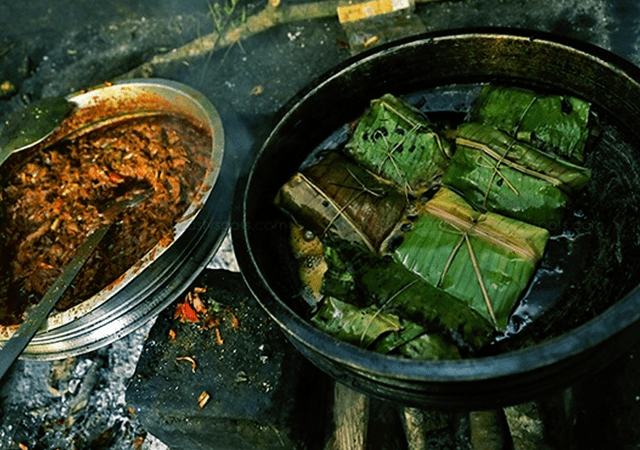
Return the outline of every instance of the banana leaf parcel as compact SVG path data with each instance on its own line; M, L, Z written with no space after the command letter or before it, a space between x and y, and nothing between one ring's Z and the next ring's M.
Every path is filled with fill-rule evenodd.
M413 193L423 187L429 187L442 175L451 154L451 144L440 136L434 125L428 122L421 112L404 101L388 94L374 100L358 123L356 128L344 150L359 163L380 176L393 182L404 192Z
M468 354L479 349L490 341L494 334L494 329L488 321L461 301L443 290L427 283L420 277L389 256L381 256L369 252L360 245L331 239L325 247L325 256L328 267L323 280L322 291L325 296L345 301L365 310L394 315L405 321L409 321L424 327L430 335L436 334L449 343L454 343L460 351ZM360 329L367 327L361 324Z
M459 359L460 355L456 346L447 342L435 333L428 333L426 328L413 322L402 319L397 315L383 312L377 307L360 308L332 297L326 297L321 307L311 320L316 327L339 339L364 348L368 348L382 354L397 354L415 359L429 359L433 360L454 359Z
M497 330L504 330L513 306L527 286L543 254L549 235L548 230L492 213L480 213L467 204L462 197L448 189L442 188L424 206L424 213L416 222L394 253L395 259L430 284L443 290L454 297L492 323Z
M443 184L461 192L467 201L479 210L495 212L536 225L551 229L557 228L573 196L590 181L591 173L589 169L571 163L563 159L538 150L491 127L475 123L466 123L458 126L456 133L456 152L442 180Z
M486 85L470 110L470 122L477 122L497 128L520 140L524 140L533 145L546 151L553 152L581 164L584 160L584 151L590 132L589 127L590 103L575 97L563 95L540 95L531 90L493 85Z
M406 206L406 198L391 185L359 165L350 161L337 152L331 152L320 161L292 177L278 192L275 202L279 207L287 212L298 222L310 228L320 236L334 235L350 241L362 243L371 251L376 251L400 218Z

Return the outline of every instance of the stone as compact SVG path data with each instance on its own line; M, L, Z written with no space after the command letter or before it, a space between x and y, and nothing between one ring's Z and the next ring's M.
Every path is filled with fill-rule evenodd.
M171 448L255 450L313 448L323 442L328 393L333 388L330 380L298 352L250 294L239 272L206 269L189 288L189 295L197 295L208 308L207 317L198 323L176 320L176 308L183 314L182 299L162 312L150 332L135 374L126 392L126 400L145 430ZM201 303L196 301L198 308L203 311Z

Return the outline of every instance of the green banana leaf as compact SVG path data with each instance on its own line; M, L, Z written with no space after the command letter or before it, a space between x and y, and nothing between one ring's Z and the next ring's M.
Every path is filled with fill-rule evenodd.
M455 360L461 358L460 352L456 345L450 342L437 333L427 331L426 328L413 322L400 319L403 325L403 329L390 331L375 342L371 349L378 353L395 355L396 354L413 359L430 360Z
M356 161L382 177L395 183L402 191L412 193L423 187L429 187L442 175L451 154L451 144L439 134L434 125L428 122L419 111L404 101L388 94L379 99L373 100L357 126L345 149L346 153L352 156Z
M354 271L351 264L347 260L343 260L341 254L332 245L325 245L324 250L324 256L327 268L323 276L322 283L321 292L355 305L362 307L371 306L370 298L362 298L358 289L357 282Z
M440 288L466 305L490 322L499 330L503 330L514 305L529 282L545 249L549 234L548 230L492 213L478 213L461 197L447 188L442 188L424 205L424 212L406 235L394 254L396 260L431 285Z
M426 328L413 322L401 319L396 315L382 312L376 307L361 308L331 297L326 297L317 313L312 317L311 322L319 329L343 341L384 354L391 354L395 353L415 359L426 359L435 360L460 358L457 348L436 335L427 333Z
M311 320L315 326L341 340L366 348L381 336L391 331L398 331L403 328L400 318L392 314L382 313L375 307L361 308L351 304L332 297L325 297L321 307Z
M584 162L584 150L590 132L589 127L590 103L575 97L563 95L540 95L530 90L493 85L486 85L475 102L470 113L470 121L482 123L497 128L518 139L527 141L533 145L580 163Z
M460 354L456 347L446 343L438 334L429 334L425 333L409 341L398 348L398 352L404 356L413 359L448 360L460 359Z
M358 299L354 302L359 308L375 307L387 314L391 314L420 325L456 344L459 349L468 352L476 351L492 339L494 330L490 323L476 312L447 292L431 285L396 261L391 257L384 257L370 253L364 247L345 241L330 240L325 247L329 255L326 259L328 267L325 277L333 271L349 273L353 280L352 291L347 297ZM335 297L333 290L335 284L323 282L322 291L325 296ZM344 294L345 285L341 285L338 294Z
M504 133L491 127L475 123L466 123L460 125L455 132L456 140L456 152L441 183L462 193L467 201L476 208L485 211L491 211L546 228L553 229L558 227L571 200L571 196L581 190L589 182L591 175L590 170L537 150L529 145L513 139Z
M393 186L359 165L349 160L339 153L331 152L320 161L292 177L278 192L275 203L295 219L321 236L334 235L347 240L364 244L371 251L376 251L400 218L406 206L406 197Z

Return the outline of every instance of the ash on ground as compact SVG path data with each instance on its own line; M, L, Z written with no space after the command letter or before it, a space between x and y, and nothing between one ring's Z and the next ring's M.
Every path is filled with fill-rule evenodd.
M136 331L110 345L90 353L58 361L32 361L18 360L0 387L0 449L58 449L163 450L168 448L161 442L145 432L132 411L126 406L125 395L126 387L135 370L148 333L156 319L152 319ZM227 235L216 255L209 264L208 268L222 268L232 271L238 271L229 234Z

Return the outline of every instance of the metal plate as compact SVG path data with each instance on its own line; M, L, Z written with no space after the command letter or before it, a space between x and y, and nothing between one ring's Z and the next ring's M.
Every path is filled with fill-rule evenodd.
M115 282L87 300L67 310L52 314L24 352L23 359L60 359L93 350L116 340L144 324L174 299L205 266L218 248L227 229L228 217L228 201L215 202L217 196L230 197L229 181L220 182L225 140L221 119L213 105L201 94L188 86L167 80L143 79L105 85L68 97L79 106L74 114L51 139L55 141L88 124L119 115L147 111L161 111L185 116L209 131L212 137L211 163L194 201L174 226L175 238L168 246L157 245ZM0 346L17 327L0 329Z

